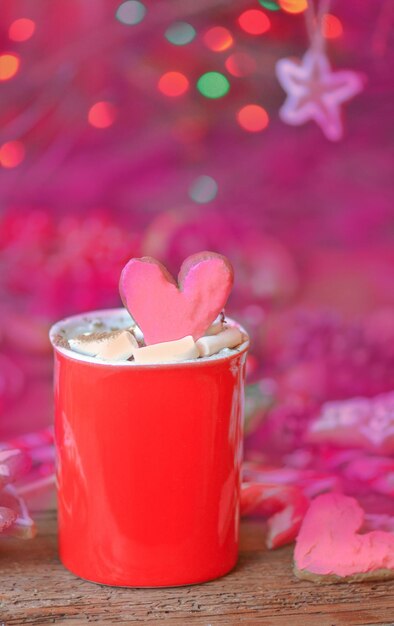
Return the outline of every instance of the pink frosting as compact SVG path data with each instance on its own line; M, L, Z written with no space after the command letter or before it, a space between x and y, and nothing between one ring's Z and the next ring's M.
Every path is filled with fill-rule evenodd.
M294 558L297 569L302 570L307 570L318 575L336 575L342 577L350 576L360 573L372 572L381 569L394 569L394 534L388 532L377 530L364 534L358 533L364 521L364 511L354 498L335 493L318 496L312 503L303 521L296 543Z
M146 345L176 340L191 335L196 340L202 336L224 307L230 293L233 282L233 270L228 260L221 255L209 252L203 252L189 257L182 265L179 275L179 286L163 265L150 257L130 260L123 270L120 281L120 293L126 307L143 332Z

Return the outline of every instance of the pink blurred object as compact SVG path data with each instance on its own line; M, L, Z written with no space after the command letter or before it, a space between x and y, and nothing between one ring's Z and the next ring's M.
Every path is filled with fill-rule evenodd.
M26 479L19 481L15 487L18 496L22 497L31 512L53 509L56 509L55 473L53 464L47 464L46 466L34 471L30 472Z
M275 467L255 462L245 461L242 467L243 480L246 482L275 484L278 485L289 485L299 488L309 498L328 491L335 491L341 489L341 482L339 477L333 474L324 473L308 469L298 469L291 467Z
M30 539L34 537L36 533L36 528L33 519L30 517L27 506L23 498L19 495L14 487L8 484L0 493L0 508L9 512L13 519L13 522L7 524L2 533L2 534L21 539Z
M331 309L334 305L337 311L349 318L375 318L376 313L387 307L387 313L393 321L394 293L393 285L394 263L394 249L391 243L387 245L383 241L373 246L362 245L363 234L374 228L374 223L380 211L383 220L387 220L392 213L392 205L390 205L390 193L379 208L375 210L372 196L368 201L369 206L365 206L361 213L359 206L355 205L350 212L343 216L341 225L342 235L347 241L347 247L325 247L312 250L309 259L304 268L303 277L303 306L313 309ZM344 214L344 203L350 202L351 193L343 184L341 201ZM384 169L385 165L383 160L380 166ZM376 331L380 326L374 323ZM337 216L337 225L341 219ZM391 321L391 338L393 326ZM387 328L387 322L382 328Z
M4 354L0 354L0 415L7 405L20 395L24 387L25 381L25 377L22 370L12 358Z
M26 450L32 461L32 467L30 471L19 479L15 485L18 495L22 496L31 511L41 510L56 507L55 480L55 454L52 428L48 428L38 431L17 437L11 441L13 444L17 444L22 450Z
M30 462L26 471L20 472L15 478L14 490L17 495L22 498L31 511L46 509L51 507L55 508L55 454L52 428L46 428L39 431L25 434L14 438L7 441L4 445L8 447L14 446L18 448L21 455Z
M7 532L9 528L12 528L17 518L17 513L14 509L4 506L0 506L0 534ZM0 497L1 499L1 494Z
M291 373L293 369L298 369L307 363L309 367L304 376L297 377L297 391L308 392L309 397L313 397L319 402L352 397L359 395L372 396L393 389L394 355L394 308L385 307L357 318L352 318L348 320L337 312L323 309L303 310L297 309L282 317L276 332L282 334L276 354L280 370L285 370L281 384L285 387L290 384L292 390L294 377ZM319 375L315 374L313 387L308 386L312 368L317 368Z
M394 516L385 514L373 513L365 513L364 519L364 523L362 529L363 532L368 532L374 530L383 530L389 532L394 533Z
M45 355L51 353L48 344L48 339L49 323L42 319L13 310L4 309L1 312L1 321L3 328L5 342L13 349L19 352L37 355Z
M13 448L8 448L4 446L0 451L0 534L25 539L32 538L35 534L35 526L33 521L29 516L26 504L15 488L12 484L30 469L30 460L26 452Z
M348 447L358 447L385 454L394 453L394 391L369 398L353 398L341 401L324 403L318 415L309 426L306 439L312 443L329 443L337 446Z
M385 512L394 511L394 458L376 455L363 450L351 448L335 448L331 446L318 446L311 450L311 457L308 463L321 471L331 473L339 477L343 491L362 498L365 503L366 498L376 502L379 495L386 496L383 500Z
M289 485L254 482L243 482L241 490L241 516L267 517L267 527L266 544L269 549L274 549L295 540L303 518L308 507L309 501L300 488Z
M54 437L52 428L48 427L38 431L24 434L7 440L7 445L16 447L29 452L31 457L34 458L37 456L38 460L43 460L39 453L40 450L46 450L49 445L53 450Z
M282 455L307 445L309 441L309 429L324 402L353 398L361 394L367 397L390 392L393 388L394 356L394 309L387 307L367 314L359 319L347 320L337 313L324 310L307 311L297 308L282 314L269 316L265 325L265 342L256 348L264 354L263 375L262 381L271 381L272 395L269 405L261 403L259 419L255 417L246 434L246 449L248 453L263 450L273 463L281 462ZM383 432L378 422L367 436L381 437ZM387 415L382 421L387 424Z
M122 266L131 255L138 254L138 238L126 231L105 211L91 211L82 216L70 215L55 217L45 210L33 209L13 209L4 214L0 221L0 289L4 295L0 315L13 325L7 337L17 343L21 333L32 350L49 350L46 333L46 324L60 316L77 311L81 311L117 303L117 283ZM19 314L12 320L15 309ZM18 312L19 302L22 309Z
M12 447L4 446L0 448L0 488L4 488L7 484L15 482L20 476L28 472L31 466L31 461L26 452Z
M363 454L348 462L343 469L343 473L346 478L360 482L368 486L368 490L394 497L394 458L376 456L370 456Z

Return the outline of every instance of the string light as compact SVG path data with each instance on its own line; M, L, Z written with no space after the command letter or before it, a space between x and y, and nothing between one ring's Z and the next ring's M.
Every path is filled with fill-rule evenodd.
M165 31L165 36L168 41L173 44L179 46L185 45L191 42L196 37L196 32L192 25L188 23L184 22L175 22Z
M227 78L222 74L215 71L204 73L198 80L197 83L197 88L200 93L204 96L211 99L217 99L222 97L226 95L230 88L230 84Z
M272 0L258 0L261 5L266 9L272 11L276 11L280 10L280 7L278 3Z
M217 52L221 52L226 50L233 45L233 39L232 35L229 30L223 27L219 26L208 29L204 35L203 39L206 46L213 51Z
M122 24L129 25L136 25L140 23L144 18L146 13L146 7L142 3L137 0L127 0L118 7L116 13L116 17Z
M102 129L110 127L114 123L116 116L116 109L112 103L105 101L101 101L96 103L89 109L88 116L88 121L93 127Z
M213 200L216 196L218 191L218 187L217 183L211 176L205 175L201 175L195 179L189 189L189 195L192 200L199 204L204 204L209 202Z
M14 77L18 71L20 65L20 61L19 57L15 54L11 53L8 53L0 55L0 80L8 80Z
M9 38L13 41L18 42L22 42L28 40L32 36L35 31L36 26L34 21L28 18L19 18L11 23L8 33Z
M258 35L263 34L269 30L271 25L270 21L267 15L261 11L257 9L251 9L244 12L239 16L238 21L239 24L242 29L249 34L254 35Z
M295 14L304 12L307 7L307 0L279 0L280 5L283 10L289 13Z
M267 113L264 108L258 105L253 104L249 104L240 109L237 114L237 120L240 126L245 130L251 132L259 132L263 130L268 126L269 118Z
M23 160L25 156L25 149L22 142L16 140L7 142L0 146L0 164L5 168L13 168L19 165Z
M341 21L335 16L331 14L327 14L323 16L322 25L322 32L323 36L327 39L334 39L343 36L343 27Z
M237 52L229 56L225 62L225 66L228 72L232 75L236 77L241 77L246 76L252 74L256 70L257 66L255 59L247 53Z
M166 73L162 75L158 83L158 88L160 92L169 97L177 97L182 95L188 90L189 86L189 82L187 78L184 74L175 71L171 71Z

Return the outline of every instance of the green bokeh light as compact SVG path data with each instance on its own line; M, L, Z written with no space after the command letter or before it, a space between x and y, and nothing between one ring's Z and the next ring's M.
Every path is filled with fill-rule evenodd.
M225 96L228 92L230 88L230 84L227 78L222 74L218 72L212 71L204 74L198 79L197 84L197 88L200 93L207 98L216 99Z
M179 46L185 45L191 42L196 36L196 32L192 25L191 25L186 22L175 22L165 31L165 36L168 41L173 44Z
M137 0L127 0L118 7L116 13L116 17L122 24L129 25L135 25L139 23L144 19L146 12L146 8L142 3Z
M271 11L276 11L280 10L280 7L278 3L272 0L258 0L261 5L265 8Z
M201 175L194 180L189 189L189 195L192 200L199 204L203 204L207 203L211 201L216 197L218 190L218 186L216 181L211 176L205 175Z

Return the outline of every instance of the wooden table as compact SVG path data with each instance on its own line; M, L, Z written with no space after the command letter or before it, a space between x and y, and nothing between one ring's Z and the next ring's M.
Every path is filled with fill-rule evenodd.
M206 584L177 588L155 589L134 589L105 587L80 580L64 569L58 560L56 542L56 517L54 511L38 515L39 535L32 541L3 540L0 545L0 625L15 626L30 624L38 626L53 624L76 626L88 624L135 624L179 626L311 626L394 625L394 582L349 585L319 585L297 580L292 573L292 548L285 548L272 552L263 551L263 527L255 523L243 523L240 560L236 569L224 578Z

